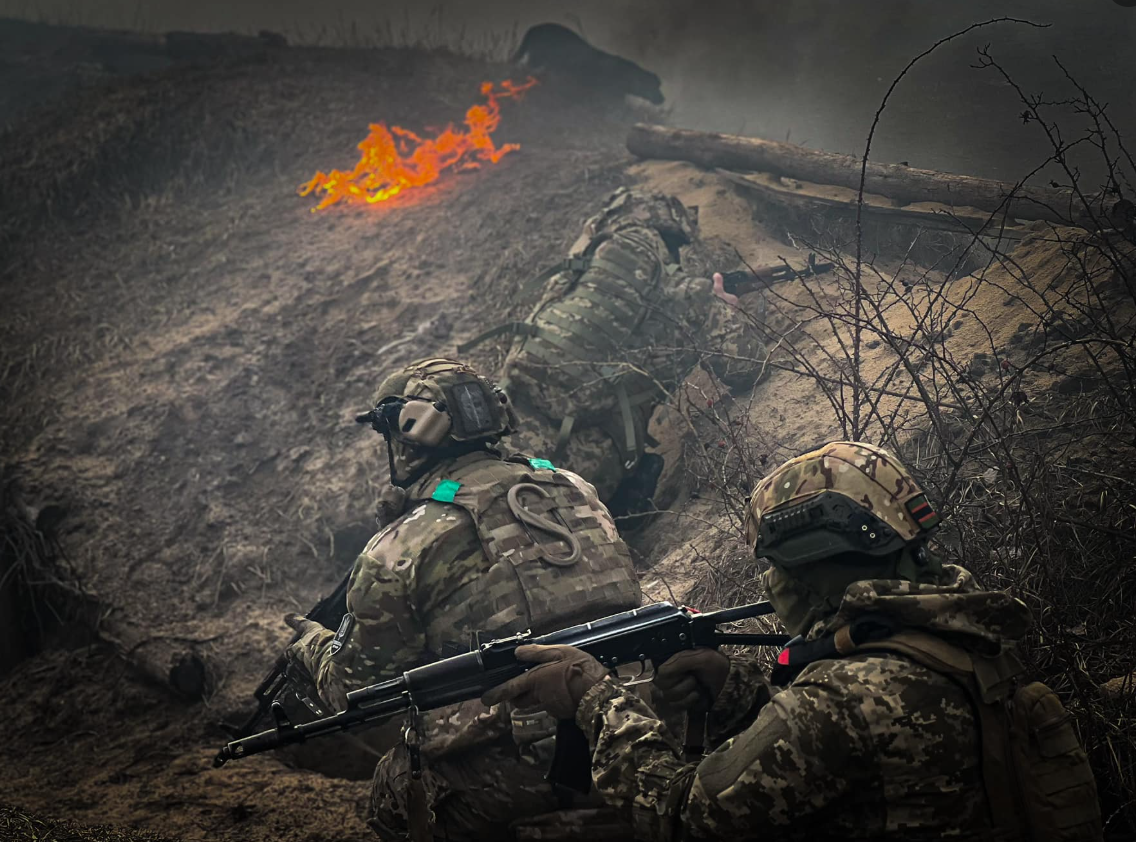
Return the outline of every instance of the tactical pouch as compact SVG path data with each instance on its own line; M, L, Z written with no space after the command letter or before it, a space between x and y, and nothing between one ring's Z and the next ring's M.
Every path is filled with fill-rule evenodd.
M550 715L542 711L522 712L513 709L510 715L513 739L522 761L530 764L543 772L550 768L555 752L555 739L557 731L557 721Z
M902 632L894 637L865 644L855 651L885 650L897 652L936 672L954 678L969 694L981 730L983 776L994 823L1007 839L1035 842L1098 842L1102 837L1102 822L1094 777L1070 716L1055 693L1041 681L1019 686L1018 680L1024 668L1017 656L1008 651L990 658L973 655L934 636L918 632Z
M1092 842L1102 838L1102 824L1094 777L1070 716L1052 689L1040 682L1033 682L1015 692L1011 711L1010 740L1030 839L1036 842Z

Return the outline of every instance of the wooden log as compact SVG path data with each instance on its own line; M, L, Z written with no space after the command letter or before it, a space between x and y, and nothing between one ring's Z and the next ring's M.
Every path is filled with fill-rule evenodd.
M632 128L627 139L627 149L638 157L686 161L711 169L758 171L857 190L860 182L862 162L856 157L809 149L792 144L754 138L665 127L639 123ZM930 202L952 207L968 207L991 213L1001 208L1014 186L1005 182L869 161L866 173L865 192L886 196L900 205ZM1009 210L1012 218L1037 219L1088 227L1084 209L1072 190L1024 186L1015 191Z
M211 641L170 635L148 635L137 627L126 625L119 627L111 621L99 627L99 636L114 646L123 658L145 678L178 694L191 701L201 700L211 694L216 685L216 667L202 645Z
M803 211L831 208L848 213L855 212L857 192L848 188L828 188L826 195L810 190L814 185L805 185L793 180L796 187L779 183L785 178L764 173L738 173L718 168L717 173L725 179L747 191L794 210ZM947 213L945 208L915 203L905 206L896 206L888 198L865 192L864 201L864 216L886 222L953 231L979 231L988 223L989 215L970 207L956 206Z

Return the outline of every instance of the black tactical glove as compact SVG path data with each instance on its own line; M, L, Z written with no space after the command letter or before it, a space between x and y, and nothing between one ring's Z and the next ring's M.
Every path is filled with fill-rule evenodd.
M521 709L540 708L559 720L573 720L581 699L590 688L603 679L608 671L595 658L579 649L565 645L525 645L517 648L515 654L518 660L539 664L527 672L485 693L481 701L488 707L508 700Z
M730 658L712 648L697 648L677 653L657 668L654 683L667 703L676 709L703 712L708 710L724 687L730 668Z

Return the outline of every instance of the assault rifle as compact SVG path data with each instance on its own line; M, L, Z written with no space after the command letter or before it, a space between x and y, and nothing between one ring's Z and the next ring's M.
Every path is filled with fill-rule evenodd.
M237 739L251 736L262 723L266 722L273 705L280 705L284 697L290 693L316 716L324 716L317 692L306 675L295 675L286 657L281 655L253 693L257 708L240 728L224 726ZM320 600L305 616L327 628L336 629L347 611L346 598L350 577L348 573L334 591ZM298 631L293 637L291 643L295 643L302 636Z
M817 275L830 271L836 266L830 262L817 263L815 253L809 253L806 267L799 269L795 269L784 262L751 270L742 270L723 273L723 291L735 295L742 295L775 283L802 277Z
M534 665L516 660L514 651L522 644L566 644L585 650L613 672L622 665L639 663L641 670L629 684L650 680L652 669L680 651L697 647L715 647L723 645L782 646L790 639L786 635L719 632L718 625L773 613L767 601L703 614L661 602L540 636L526 632L484 644L472 651L409 670L399 677L347 693L347 708L333 715L296 725L291 722L279 701L269 705L276 727L227 743L213 762L218 767L228 761L385 720L408 710L413 718L407 732L414 728L413 717L418 713L481 697L486 691L528 670Z

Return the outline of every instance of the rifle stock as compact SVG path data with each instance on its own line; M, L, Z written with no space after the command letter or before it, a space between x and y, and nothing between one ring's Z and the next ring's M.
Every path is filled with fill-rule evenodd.
M589 653L613 672L622 665L638 662L642 668L640 676L646 675L648 662L656 666L683 649L729 645L785 645L789 636L776 634L733 634L717 631L720 624L773 613L769 603L762 602L717 612L697 613L663 601L534 638L529 631L487 643L472 651L407 671L402 676L347 693L347 708L332 715L298 725L290 723L282 705L275 701L268 706L275 720L275 728L228 742L215 757L214 765L341 731L384 720L412 708L421 712L480 697L488 690L526 671L533 665L516 660L515 649L523 644L572 645Z

